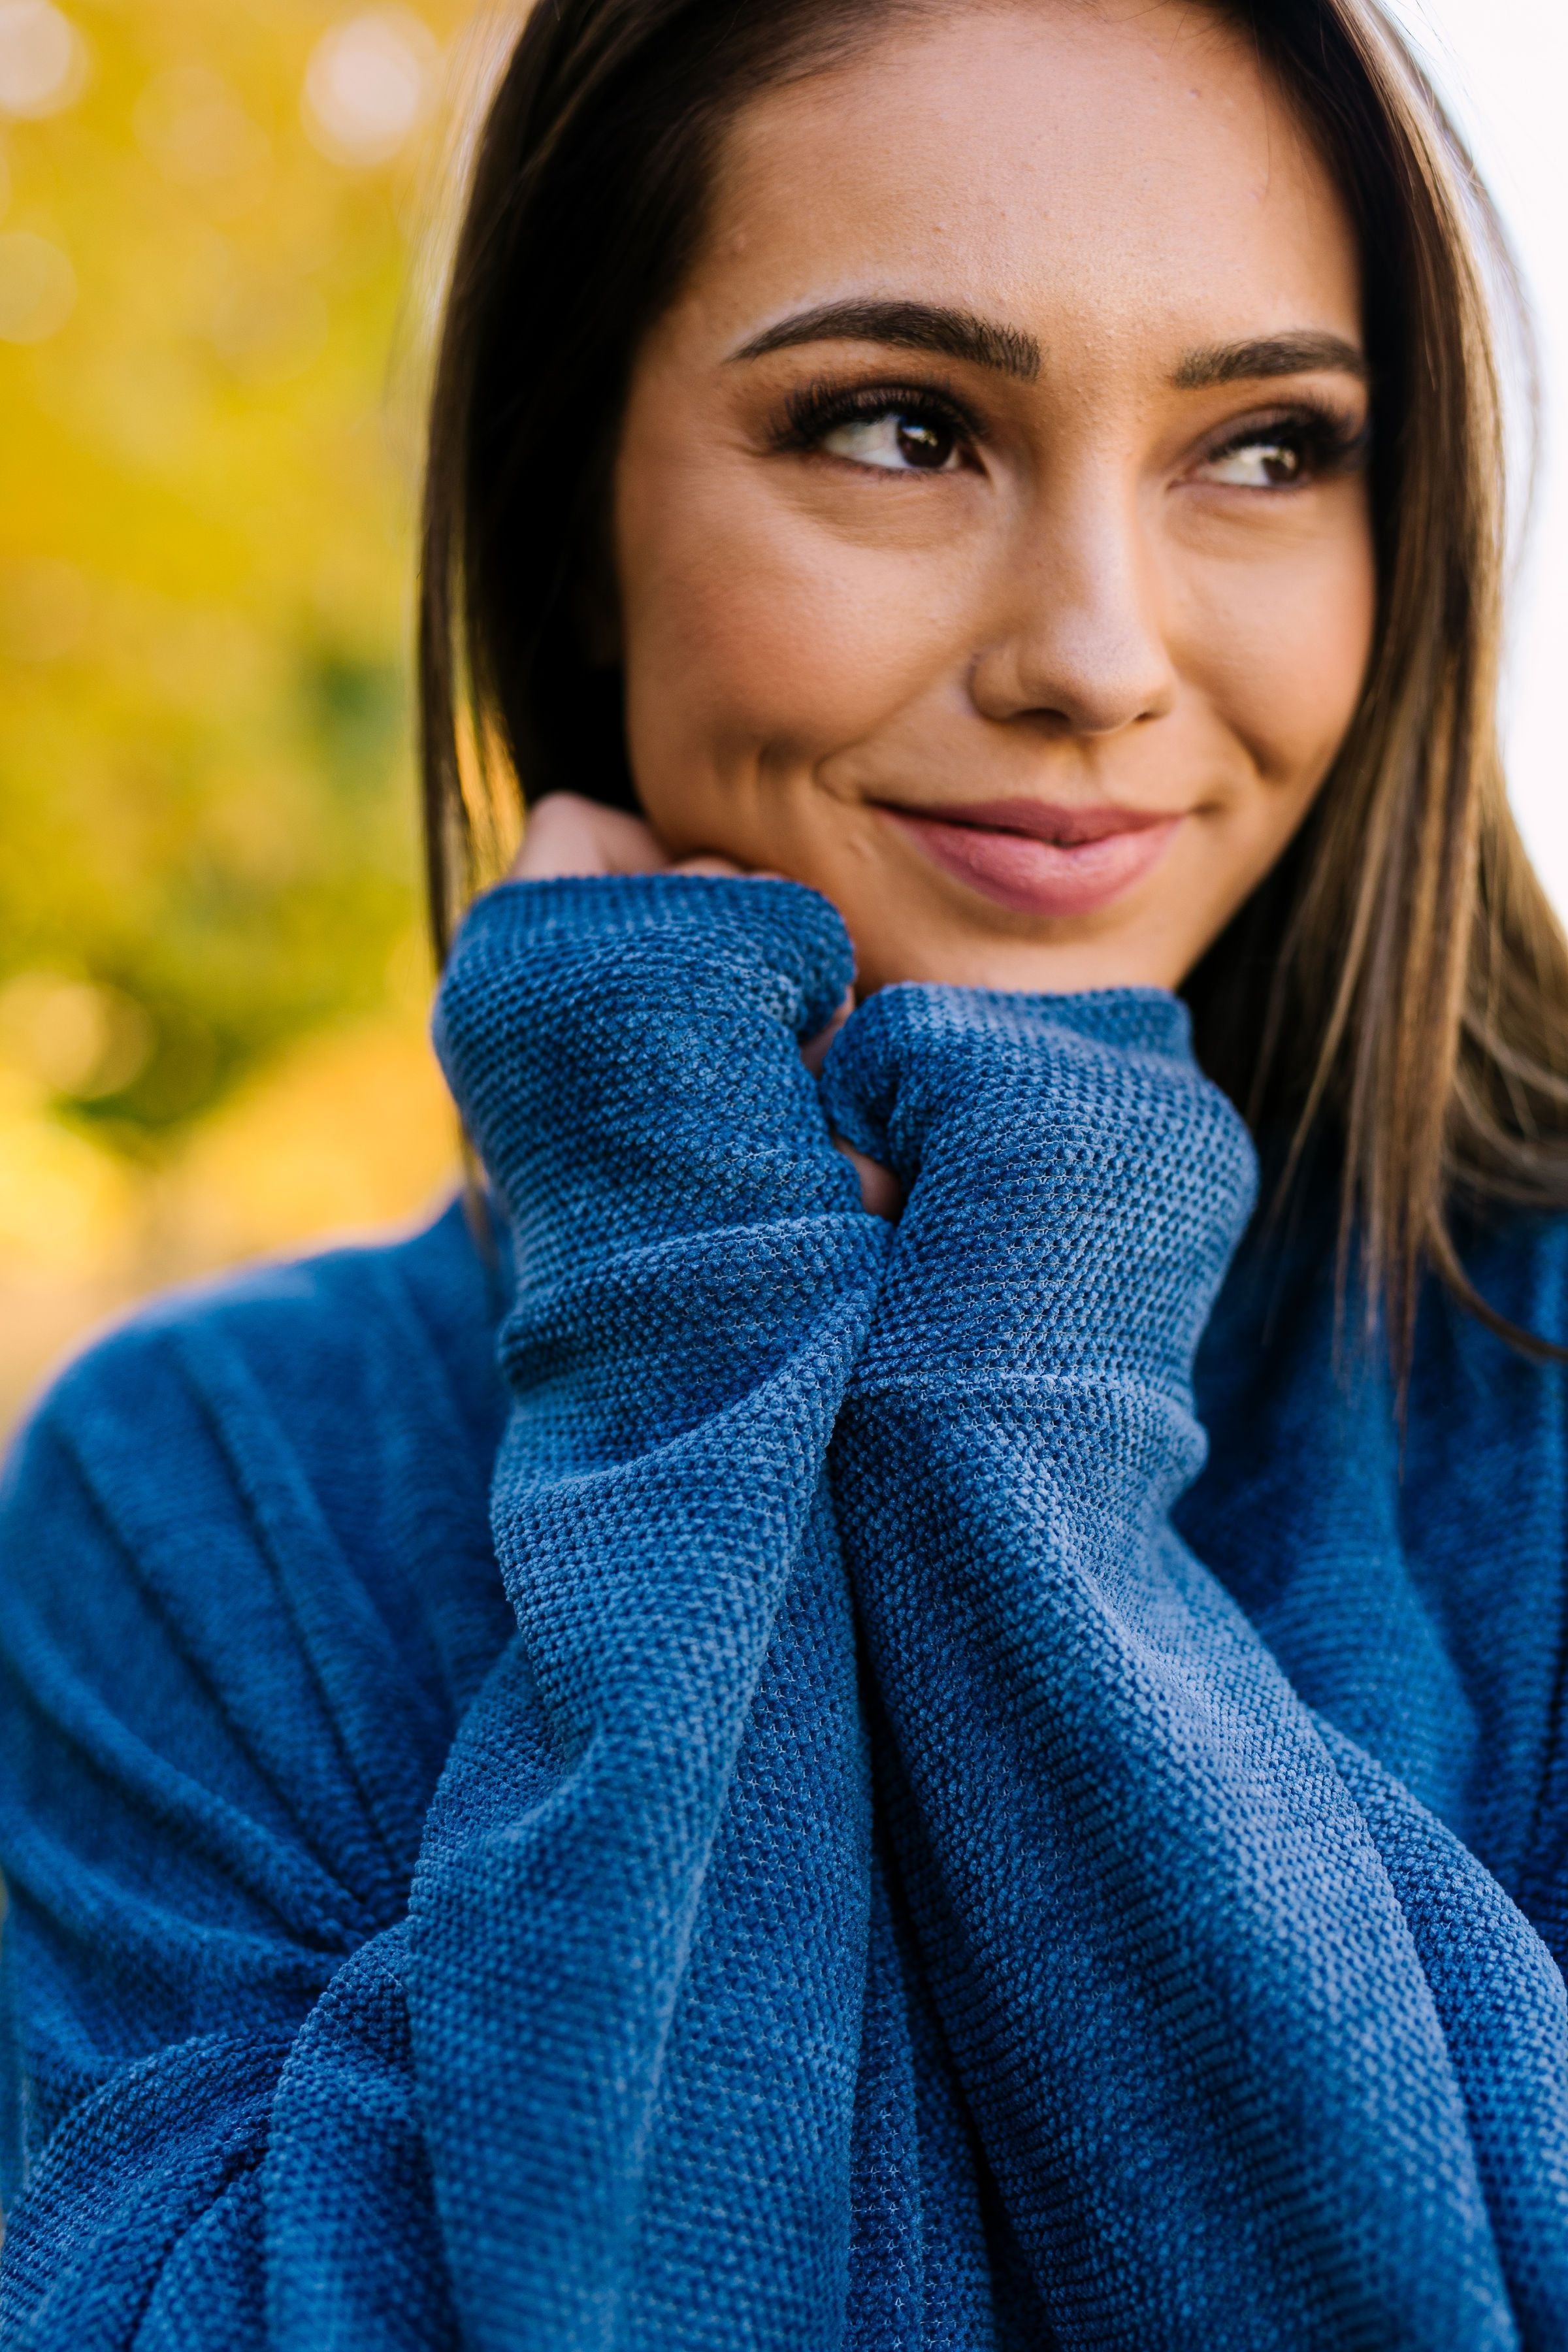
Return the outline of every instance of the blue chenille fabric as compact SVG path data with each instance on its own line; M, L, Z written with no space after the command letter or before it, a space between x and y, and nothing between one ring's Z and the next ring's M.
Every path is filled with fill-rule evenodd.
M855 1012L814 1081L799 1057L850 981L849 944L826 902L786 883L664 877L506 886L472 911L442 987L437 1037L495 1201L493 1251L453 1211L416 1240L254 1274L158 1305L79 1361L28 1423L0 1495L0 1862L4 1862L1 2341L29 2351L984 2352L1056 2347L1178 2352L1568 2347L1568 1756L1563 1720L1568 1487L1562 1372L1510 1350L1437 1293L1423 1300L1407 1417L1336 1328L1331 1217L1249 1231L1257 1170L1245 1129L1194 1064L1183 1007L1158 991L1058 997L892 987ZM1471 1272L1502 1311L1549 1333L1568 1329L1568 1229L1527 1218L1469 1239ZM908 1203L896 1228L867 1215L835 1132L897 1170Z

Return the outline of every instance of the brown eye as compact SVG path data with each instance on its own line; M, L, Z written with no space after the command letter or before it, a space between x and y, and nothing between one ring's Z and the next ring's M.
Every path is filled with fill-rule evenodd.
M1201 478L1227 486L1268 489L1292 487L1304 478L1308 470L1300 444L1281 436L1264 435L1218 452L1197 469Z
M954 425L942 417L890 409L879 414L845 420L824 433L818 446L826 453L886 470L938 472L954 469L960 460L960 436Z
M936 470L947 464L954 454L954 436L950 427L925 420L906 417L898 420L898 436L900 453L910 465Z

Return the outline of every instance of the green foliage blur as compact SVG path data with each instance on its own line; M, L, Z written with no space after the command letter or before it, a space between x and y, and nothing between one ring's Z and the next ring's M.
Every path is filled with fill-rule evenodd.
M452 0L370 11L299 0L0 0L0 1024L34 1028L53 1114L132 1162L163 1158L257 1066L321 1025L374 1011L419 921L407 677L416 421L393 358L418 339L408 309L414 252L441 192L418 162L447 51L470 12ZM416 109L406 77L410 59L425 79ZM47 46L69 37L68 75Z

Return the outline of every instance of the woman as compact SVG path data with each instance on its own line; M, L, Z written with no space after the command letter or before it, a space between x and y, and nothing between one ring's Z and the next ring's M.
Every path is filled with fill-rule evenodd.
M460 742L501 743L538 807L517 873L467 915L443 982L437 1036L479 1160L473 1221L169 1302L89 1355L38 1411L8 1475L4 1591L9 2218L3 2321L17 2347L1275 2347L1568 2346L1568 1756L1562 1746L1568 963L1506 814L1491 735L1499 561L1498 422L1466 181L1427 96L1367 1L783 1L563 0L529 23L489 119L456 267L431 434L424 669L437 923L456 919L486 803Z

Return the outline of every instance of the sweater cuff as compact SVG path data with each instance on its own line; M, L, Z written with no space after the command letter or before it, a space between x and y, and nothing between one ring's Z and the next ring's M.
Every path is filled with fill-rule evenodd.
M805 886L772 877L699 876L670 872L634 876L572 877L505 882L477 898L464 919L447 968L437 1014L438 1030L450 1022L447 981L467 956L513 958L535 947L576 942L701 940L761 987L802 1042L817 1034L833 1017L854 979L854 952L841 917L827 898Z
M1129 990L1062 997L902 985L869 999L834 1041L821 1082L827 1120L843 1138L892 1167L909 1192L878 1318L860 1368L860 1382L899 1384L937 1377L1013 1385L1029 1376L1107 1378L1151 1383L1184 1399L1193 1353L1255 1198L1256 1156L1240 1117L1194 1064L1185 1008L1162 991Z
M459 934L437 998L434 1039L455 1097L529 1265L563 1274L595 1257L702 1230L843 1208L854 1187L831 1143L798 1044L826 1025L844 996L854 968L847 934L830 902L800 886L770 880L661 875L505 884L476 903Z

